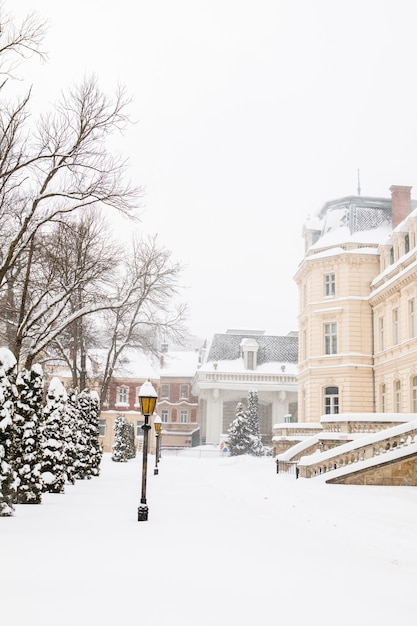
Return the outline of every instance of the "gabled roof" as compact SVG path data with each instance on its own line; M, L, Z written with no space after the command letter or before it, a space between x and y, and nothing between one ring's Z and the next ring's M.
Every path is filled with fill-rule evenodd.
M211 345L209 351L207 362L212 361L235 360L240 358L241 354L241 343L243 339L253 338L259 346L257 354L257 361L258 365L275 362L286 363L298 363L298 336L293 334L285 336L234 334L215 334Z

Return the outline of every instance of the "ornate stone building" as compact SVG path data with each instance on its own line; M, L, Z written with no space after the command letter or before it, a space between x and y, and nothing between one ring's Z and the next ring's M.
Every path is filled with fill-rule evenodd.
M260 430L265 443L271 443L273 424L287 420L297 420L297 383L296 379L298 339L297 333L292 333L287 336L275 336L265 335L263 331L228 330L225 334L214 335L211 345L201 353L201 363L195 375L193 383L193 392L199 399L199 408L202 443L218 444L225 437L229 426L236 414L236 405L240 401L247 406L248 393L251 389L258 392L258 413L260 421Z
M391 186L391 198L351 196L327 202L313 219L307 220L303 229L305 255L295 276L299 291L299 354L298 401L299 421L319 422L321 416L327 414L369 412L417 412L417 203L411 200L409 186Z

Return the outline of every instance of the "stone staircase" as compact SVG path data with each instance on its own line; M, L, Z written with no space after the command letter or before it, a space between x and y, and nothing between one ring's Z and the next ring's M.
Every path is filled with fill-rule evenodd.
M417 415L413 414L346 414L323 416L319 425L298 424L279 424L274 427L273 445L276 453L277 471L294 471L295 464L297 476L307 478L325 475L326 482L352 484L417 485Z

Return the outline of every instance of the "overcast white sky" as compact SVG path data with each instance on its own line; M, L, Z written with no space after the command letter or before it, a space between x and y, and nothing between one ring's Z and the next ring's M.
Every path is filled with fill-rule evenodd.
M19 0L19 7L9 1L4 6L20 13L35 8L51 25L45 47L49 53L48 65L30 64L36 97L52 101L59 91L93 71L107 88L122 81L135 99L130 113L139 122L125 134L124 152L131 158L133 180L146 188L142 226L145 232L158 233L160 242L173 251L175 259L186 265L183 281L188 287L184 295L191 308L190 331L204 338L233 327L261 329L281 335L297 328L297 292L293 278L303 251L301 228L307 215L316 212L325 201L357 192L357 169L361 172L362 195L390 196L391 184L417 185L416 149L417 127L416 87L417 75L416 1L412 0L123 0L74 0L66 4L50 0Z

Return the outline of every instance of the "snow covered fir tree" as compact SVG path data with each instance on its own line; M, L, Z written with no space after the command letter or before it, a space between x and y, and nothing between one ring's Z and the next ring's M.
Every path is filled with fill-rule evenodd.
M236 408L236 416L230 425L228 432L228 442L229 452L231 456L235 456L250 453L252 442L247 413L245 412L244 405L239 401Z
M248 414L247 412L250 433L251 433L252 442L251 451L250 453L256 456L261 456L265 453L261 438L259 426L258 403L258 395L256 390L250 390L248 396Z
M136 451L135 452L134 427L122 414L118 414L116 417L114 428L115 435L112 450L112 460L116 462L126 462L130 459L135 457Z
M259 422L257 409L258 405L258 398L256 392L250 390L248 400L248 409L246 411L242 402L238 402L236 409L236 416L229 426L228 433L228 437L227 442L230 456L236 456L246 454L256 456L260 456L264 454L264 450L259 432Z
M15 472L13 467L14 449L14 439L13 420L15 407L14 402L16 398L16 388L14 382L16 375L16 360L11 351L5 348L1 348L0 351L0 517L11 516L14 511L15 489Z
M43 371L40 365L35 364L30 370L24 369L17 375L16 384L18 395L13 422L14 426L14 446L15 452L13 462L13 466L16 473L16 502L20 504L40 504L42 496L42 480L41 476L42 464L41 438L43 414Z
M53 493L64 493L66 478L65 451L64 445L65 407L67 399L67 394L62 383L58 378L54 377L50 382L47 395L46 405L44 411L44 429L42 445L43 460L42 465L42 473L43 491Z

